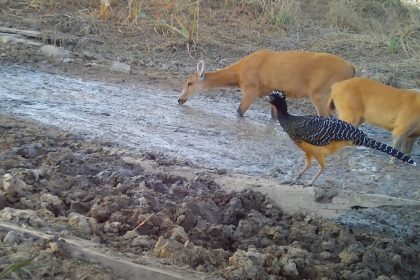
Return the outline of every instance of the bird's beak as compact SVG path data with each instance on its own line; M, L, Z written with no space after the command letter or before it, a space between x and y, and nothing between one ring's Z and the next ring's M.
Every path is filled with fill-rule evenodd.
M264 97L264 99L265 101L271 103L273 100L273 98L271 94Z

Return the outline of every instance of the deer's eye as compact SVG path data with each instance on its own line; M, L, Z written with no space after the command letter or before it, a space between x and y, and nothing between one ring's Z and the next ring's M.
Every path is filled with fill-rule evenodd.
M190 83L189 81L187 84L188 87L192 85L191 81Z

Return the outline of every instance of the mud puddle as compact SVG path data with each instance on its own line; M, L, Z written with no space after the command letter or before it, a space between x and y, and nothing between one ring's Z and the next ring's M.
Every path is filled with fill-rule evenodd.
M303 154L294 146L278 125L270 120L269 107L262 99L252 106L244 118L238 118L235 113L240 97L240 93L227 97L199 95L194 97L184 106L177 105L178 91L163 91L153 87L123 84L113 84L72 78L50 74L17 66L3 65L0 69L0 96L1 100L0 111L4 114L29 118L76 133L82 134L88 138L104 140L139 151L152 151L208 168L223 169L227 171L257 176L276 178L281 182L291 181L304 164ZM327 171L318 182L320 186L328 184L340 189L369 192L419 200L420 195L418 189L419 170L399 162L391 164L388 157L370 149L358 148L351 148L329 158ZM373 137L390 144L389 134L364 126L365 131ZM317 170L315 166L302 182L307 182ZM303 111L296 106L293 111L299 114ZM415 160L420 161L420 156L414 155Z

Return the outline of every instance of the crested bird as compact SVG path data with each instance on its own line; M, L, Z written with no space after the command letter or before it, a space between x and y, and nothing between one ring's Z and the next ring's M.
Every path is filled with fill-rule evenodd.
M306 164L304 168L299 174L296 179L297 181L309 169L312 163L312 158L316 159L320 166L320 170L309 183L312 185L325 170L325 157L347 146L365 146L383 152L411 165L416 165L415 161L408 156L390 146L377 141L368 137L364 132L352 125L344 121L331 117L324 117L311 115L299 116L288 114L286 98L284 93L280 91L274 91L267 97L272 106L272 110L276 111L278 121L290 138L305 154L306 160Z

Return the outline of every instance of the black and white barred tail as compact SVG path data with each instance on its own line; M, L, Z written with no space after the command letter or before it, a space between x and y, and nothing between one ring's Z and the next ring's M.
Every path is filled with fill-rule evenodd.
M372 139L366 137L366 138L361 139L362 141L360 142L356 141L353 143L360 146L364 146L378 150L394 157L402 161L412 165L416 166L416 162L407 155L401 152L390 146Z

